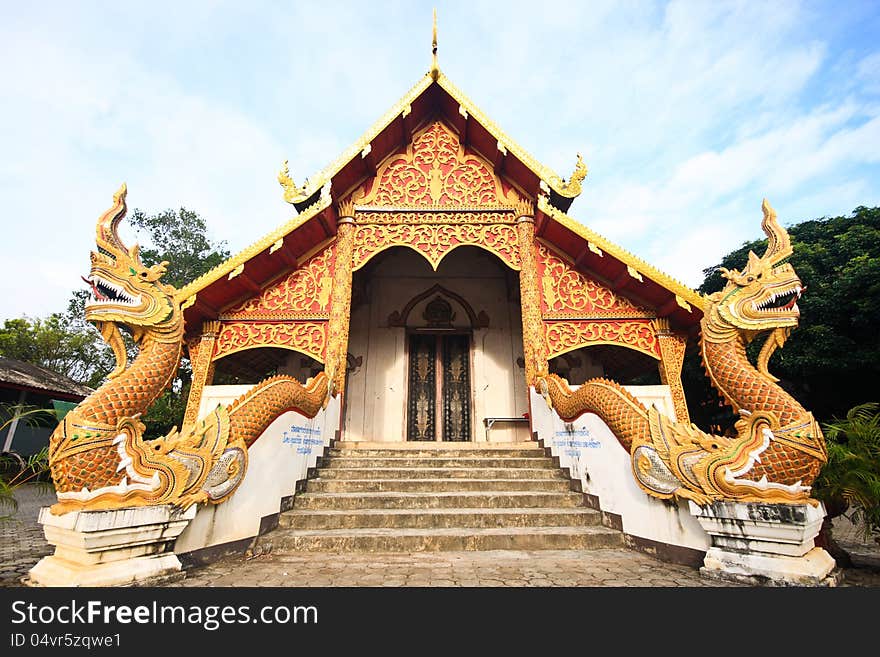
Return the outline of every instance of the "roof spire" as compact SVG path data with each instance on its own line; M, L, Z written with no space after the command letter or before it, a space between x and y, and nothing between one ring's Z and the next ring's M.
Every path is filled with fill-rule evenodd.
M439 76L439 68L437 54L437 15L436 8L433 9L433 23L432 46L432 62L430 72L432 79L436 81Z

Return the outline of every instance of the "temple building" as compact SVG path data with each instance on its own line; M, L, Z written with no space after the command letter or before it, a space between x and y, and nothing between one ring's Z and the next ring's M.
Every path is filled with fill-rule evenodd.
M277 179L296 216L180 290L161 282L166 264L146 266L116 231L127 210L124 184L98 222L89 281L94 293L84 310L118 357L114 376L65 417L50 439L50 462L59 504L40 510L47 537L59 549L30 570L31 582L44 585L102 585L153 581L226 553L265 548L278 553L629 548L700 568L705 575L755 583L833 585L835 561L813 542L825 513L809 489L828 457L823 435L813 416L777 384L767 368L770 357L798 324L802 282L787 260L794 248L768 202L762 204L766 253L750 253L743 270L724 270L725 290L704 298L568 216L588 172L579 154L572 174L565 180L534 160L457 89L436 65L436 34L433 65L423 78L335 162L300 187L284 165ZM680 377L685 351L697 341L708 378L740 416L734 436L714 436L691 424ZM170 383L184 351L192 363L192 382L183 425L160 439L145 441L140 417ZM134 363L128 363L119 327L129 329L141 349ZM768 336L754 365L745 347L759 336Z
M194 384L187 414L194 419L203 387L216 383L254 384L269 374L290 374L304 381L338 356L344 365L335 375L344 400L340 436L345 441L419 441L510 442L530 440L529 408L528 385L543 367L563 375L573 384L601 375L623 383L639 382L667 386L678 419L688 418L679 376L684 348L702 316L699 296L565 214L580 192L587 170L581 158L567 181L540 165L490 120L439 71L427 75L353 146L305 187L296 186L285 169L279 176L286 200L300 213L295 218L183 289L187 342L194 367Z

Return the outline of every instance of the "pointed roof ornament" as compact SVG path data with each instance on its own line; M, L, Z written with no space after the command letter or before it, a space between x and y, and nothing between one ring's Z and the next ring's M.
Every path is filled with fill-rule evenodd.
M567 182L558 176L554 175L549 181L557 190L567 197L572 198L579 195L582 190L582 184L588 173L588 169L580 153L578 153L575 168L570 178Z
M430 72L432 79L436 81L438 78L440 73L437 54L438 47L437 32L437 15L436 8L433 9L433 15L432 51L432 62Z

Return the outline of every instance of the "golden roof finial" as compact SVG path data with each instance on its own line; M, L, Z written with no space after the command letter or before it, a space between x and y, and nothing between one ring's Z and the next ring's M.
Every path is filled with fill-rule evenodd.
M573 198L579 195L582 190L582 184L587 175L588 171L587 167L580 153L577 153L577 161L574 170L570 178L567 182L556 175L552 176L549 181L559 193L568 198Z
M304 193L307 185L304 184L302 188L298 188L289 174L288 162L286 159L283 164L282 168L277 177L278 181L284 189L284 197L285 201L292 204L301 201L305 198Z
M433 24L432 47L432 63L430 71L430 74L433 80L437 80L439 76L439 69L437 53L438 48L437 31L437 15L436 8L433 9Z

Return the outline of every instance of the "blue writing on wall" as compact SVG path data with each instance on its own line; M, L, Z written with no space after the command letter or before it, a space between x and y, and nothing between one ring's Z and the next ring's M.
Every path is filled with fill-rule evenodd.
M311 454L314 447L323 445L322 439L314 436L320 436L321 430L305 426L292 425L289 429L285 430L282 437L282 443L297 446L296 453L306 455Z

